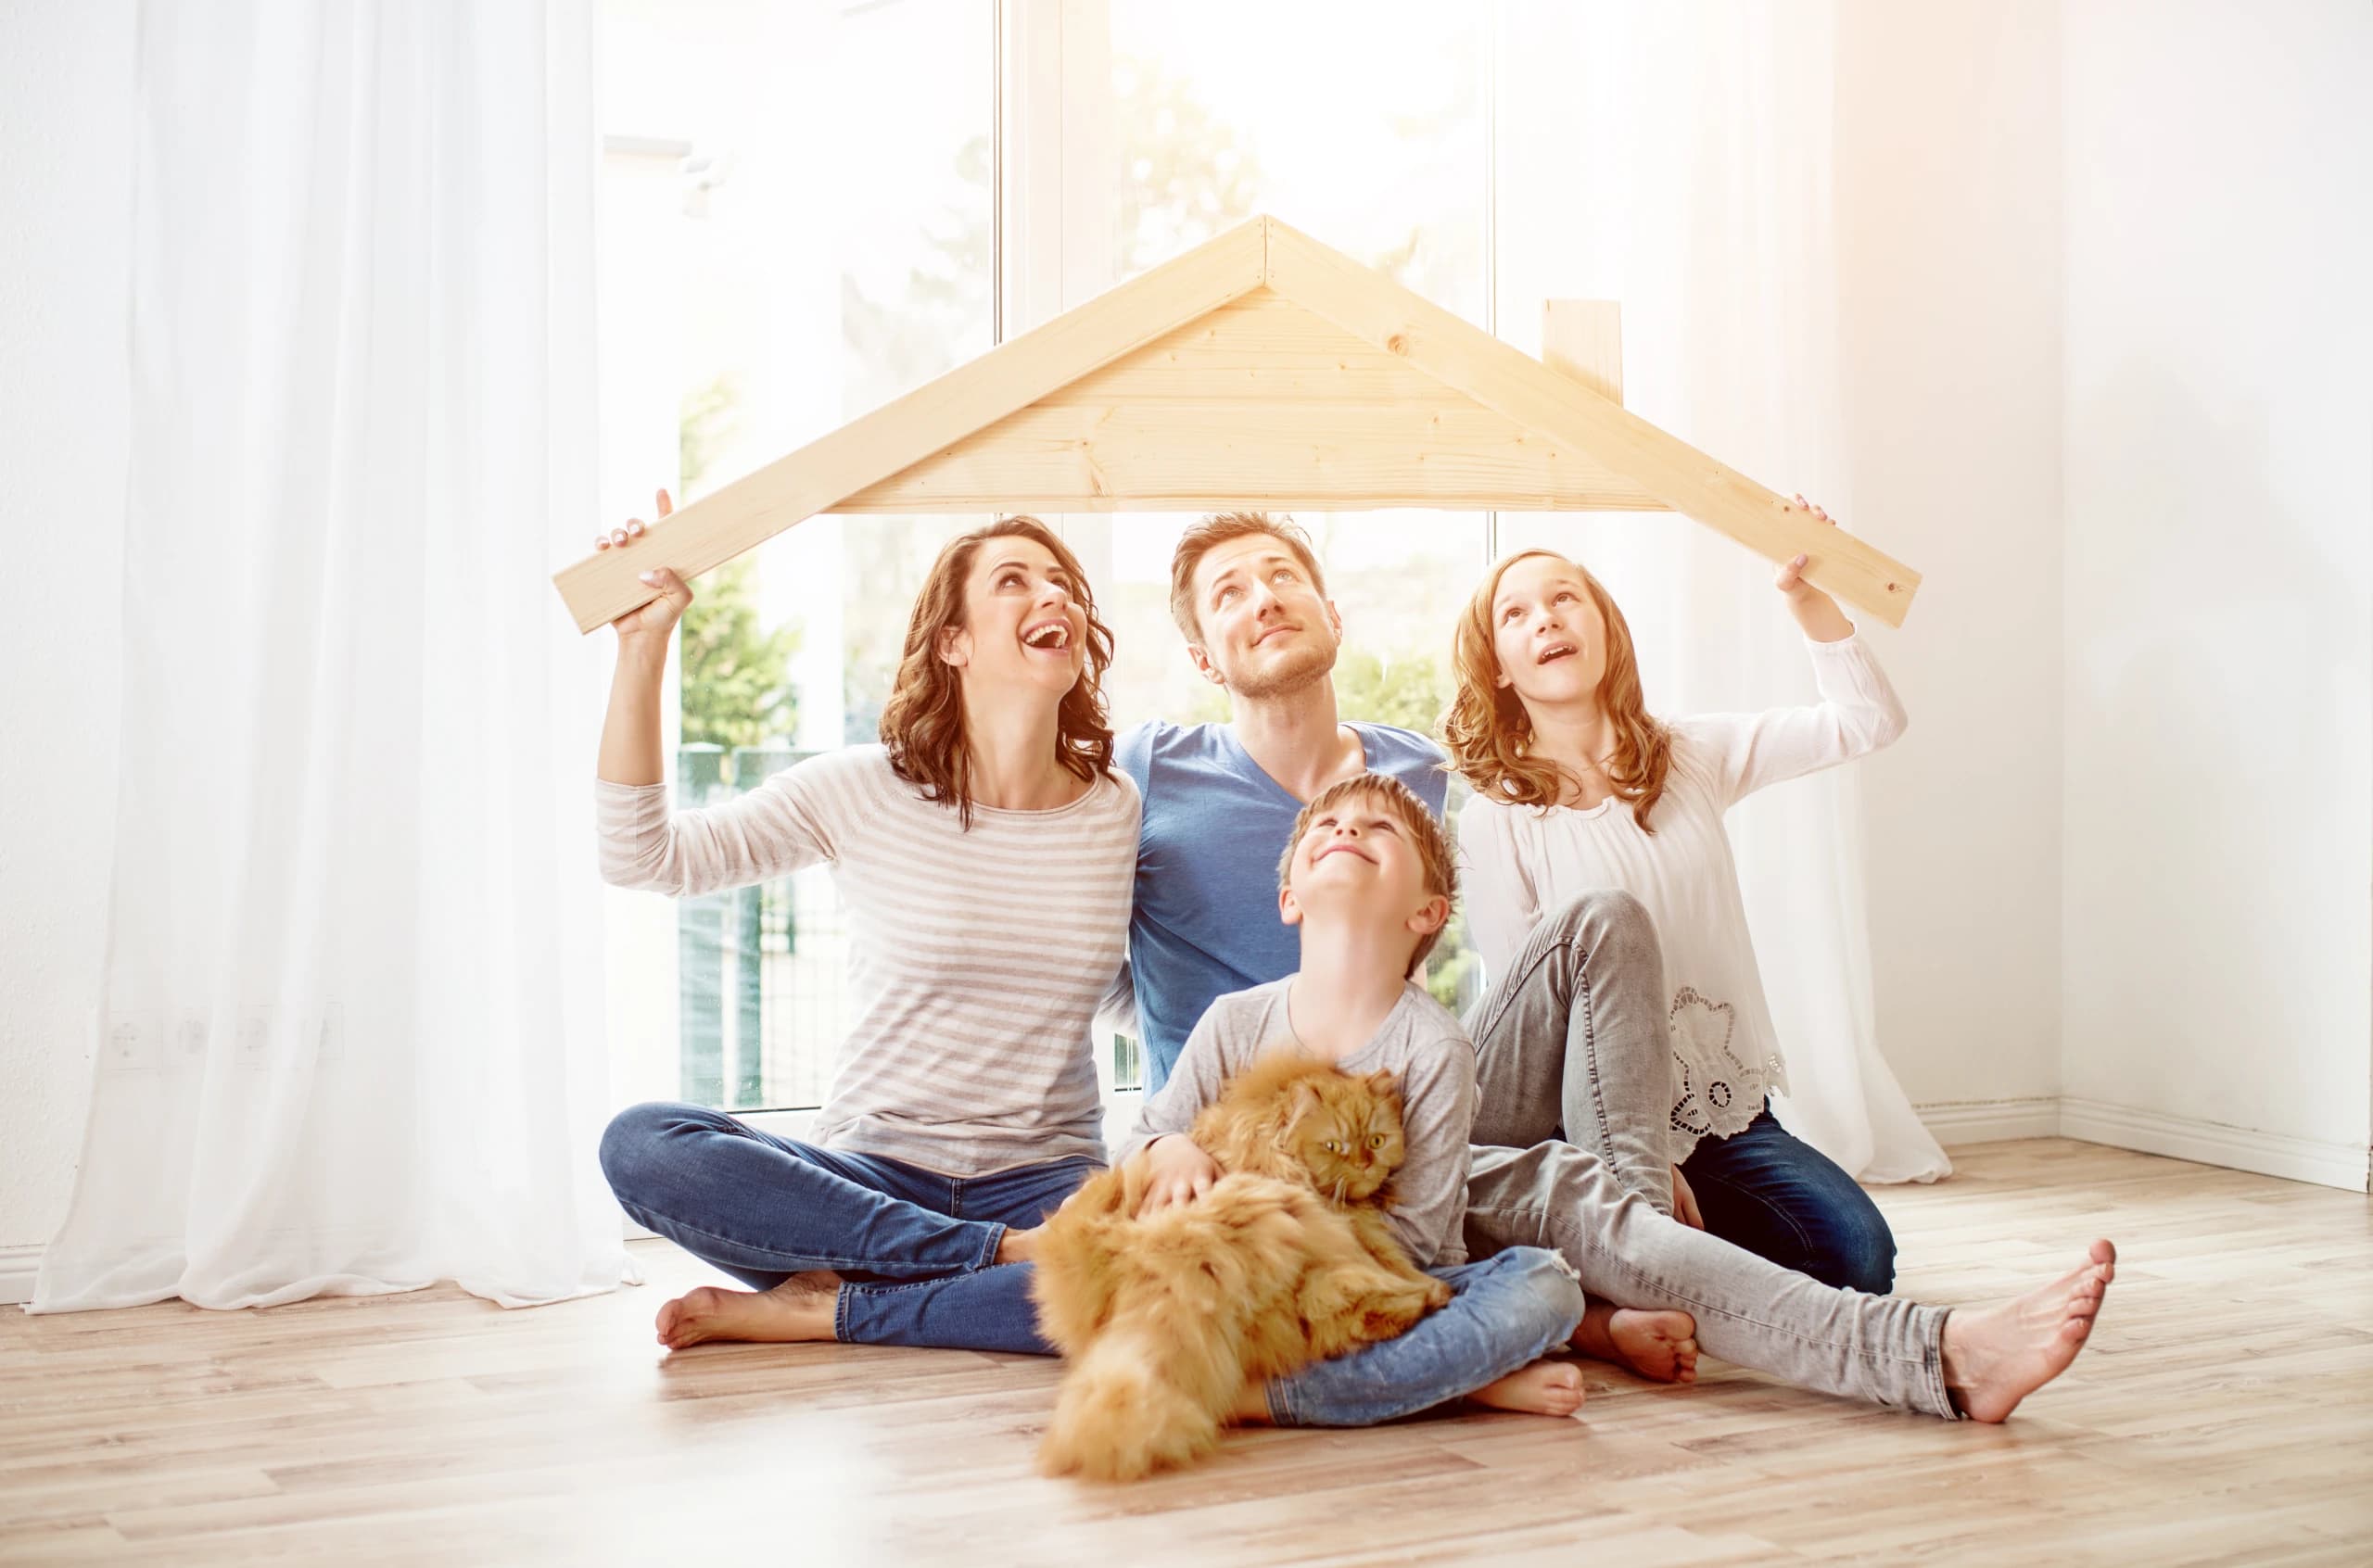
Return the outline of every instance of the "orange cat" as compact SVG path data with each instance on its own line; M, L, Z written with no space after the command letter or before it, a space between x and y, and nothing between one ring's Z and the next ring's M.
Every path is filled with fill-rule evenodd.
M1391 1073L1347 1076L1329 1065L1276 1054L1237 1076L1195 1120L1190 1135L1224 1171L1205 1197L1136 1218L1148 1178L1143 1154L1089 1181L1048 1222L1038 1250L1033 1288L1042 1330L1070 1361L1039 1461L1046 1473L1125 1480L1193 1460L1215 1448L1222 1421L1247 1386L1403 1332L1451 1296L1448 1286L1414 1268L1385 1220L1389 1178L1405 1153L1397 1085Z

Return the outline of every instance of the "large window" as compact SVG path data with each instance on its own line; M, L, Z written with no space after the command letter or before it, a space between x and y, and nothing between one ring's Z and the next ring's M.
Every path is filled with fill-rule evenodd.
M1147 1L999 8L995 0L603 0L604 128L603 301L604 493L623 516L663 483L693 499L1257 211L1273 211L1480 324L1492 325L1490 11L1413 1L1345 7ZM873 738L916 586L938 544L978 517L813 519L705 580L679 645L676 777L681 804L720 800L806 752ZM826 1091L846 1019L841 923L828 876L818 871L707 901L614 895L611 952L620 1097L686 1097L739 1109L814 1106ZM1494 521L1480 513L1306 514L1350 635L1337 679L1346 715L1430 728L1447 697L1449 626L1489 553ZM1120 646L1110 688L1115 722L1218 717L1215 690L1195 677L1167 612L1167 567L1181 515L1081 514L1055 519L1097 581ZM1471 992L1470 962L1455 939L1434 962L1436 992L1455 1004ZM1117 1041L1106 1065L1116 1094L1135 1084L1135 1054Z

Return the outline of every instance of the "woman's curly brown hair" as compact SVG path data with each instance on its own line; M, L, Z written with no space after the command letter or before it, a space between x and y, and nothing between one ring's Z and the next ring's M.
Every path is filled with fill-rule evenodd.
M1532 549L1509 555L1489 572L1458 619L1453 658L1456 694L1442 724L1449 761L1477 792L1490 799L1546 808L1558 803L1569 776L1560 765L1530 755L1531 721L1515 689L1499 686L1491 610L1498 586L1508 568L1533 555L1565 560L1552 551ZM1617 739L1605 773L1643 831L1654 832L1649 817L1665 789L1672 757L1669 727L1647 713L1629 626L1610 594L1586 568L1567 561L1579 574L1606 628L1607 647L1596 699Z
M1085 664L1059 708L1057 757L1067 770L1085 781L1111 772L1113 740L1100 682L1114 651L1111 634L1098 615L1091 589L1078 559L1041 520L1017 514L958 537L943 547L914 604L894 689L881 714L880 736L896 776L920 788L930 799L954 805L966 830L973 824L969 751L966 744L960 670L939 656L941 634L966 625L966 584L978 551L986 541L1009 536L1028 538L1047 548L1068 575L1086 624Z

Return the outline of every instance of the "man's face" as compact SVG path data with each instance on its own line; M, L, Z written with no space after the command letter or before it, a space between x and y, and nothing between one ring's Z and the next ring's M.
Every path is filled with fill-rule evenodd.
M1329 677L1340 644L1341 623L1334 605L1323 597L1297 555L1283 540L1266 534L1248 534L1212 548L1198 562L1192 581L1200 640L1188 649L1203 676L1240 698L1263 699L1288 694Z

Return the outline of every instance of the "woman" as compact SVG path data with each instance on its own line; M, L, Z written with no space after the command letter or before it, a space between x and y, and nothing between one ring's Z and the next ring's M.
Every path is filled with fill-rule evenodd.
M1493 976L1524 960L1536 922L1598 890L1621 890L1643 906L1662 960L1658 1034L1670 1036L1670 1103L1610 1106L1604 1083L1575 1083L1543 1055L1567 1052L1565 1037L1477 1025L1486 1124L1503 1128L1486 1142L1534 1143L1554 1126L1614 1164L1663 1144L1709 1233L1825 1283L1884 1295L1893 1287L1894 1241L1883 1216L1850 1176L1778 1125L1765 1096L1786 1086L1783 1059L1758 976L1723 815L1752 790L1866 754L1902 733L1905 714L1883 673L1833 599L1801 580L1802 554L1782 567L1774 581L1806 637L1822 702L1812 707L1663 722L1645 713L1631 636L1619 608L1591 573L1553 552L1530 550L1495 565L1462 613L1455 651L1456 694L1445 725L1450 759L1476 791L1460 820L1469 928ZM1579 1091L1598 1096L1587 1108L1555 1102ZM1608 1128L1609 1111L1644 1125Z
M641 574L662 597L617 620L618 664L601 749L597 789L603 875L614 884L687 896L769 879L830 862L848 917L856 1019L810 1142L771 1136L704 1106L650 1103L617 1116L601 1146L604 1171L628 1214L754 1288L692 1290L659 1312L658 1338L671 1348L718 1338L1042 1347L1023 1293L913 1287L1026 1258L1031 1231L1102 1163L1101 1103L1088 1042L1093 1013L1122 967L1138 825L1136 787L1114 767L1100 682L1113 648L1075 556L1036 519L1012 516L955 539L941 551L914 606L880 743L817 755L721 807L671 815L662 769L661 688L670 632L693 596L666 567ZM641 523L611 536L612 548L630 549Z

